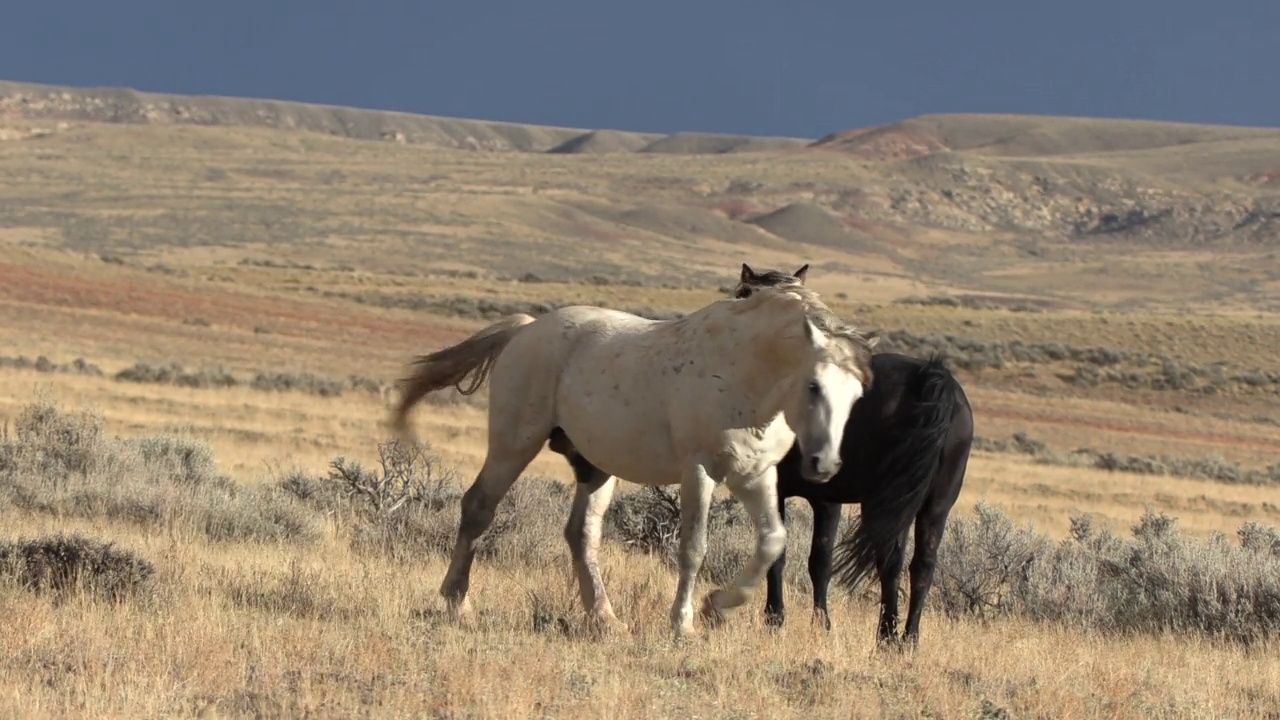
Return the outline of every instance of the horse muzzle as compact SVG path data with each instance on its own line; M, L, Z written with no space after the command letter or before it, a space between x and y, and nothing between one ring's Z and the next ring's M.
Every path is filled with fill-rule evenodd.
M839 457L826 458L817 454L807 456L801 467L801 476L806 481L816 483L824 483L828 481L838 473L842 464Z

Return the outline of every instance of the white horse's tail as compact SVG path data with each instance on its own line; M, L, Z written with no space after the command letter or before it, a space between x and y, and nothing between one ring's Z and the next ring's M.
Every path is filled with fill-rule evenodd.
M410 437L407 419L408 411L430 392L451 385L455 386L462 395L469 395L477 391L486 381L494 363L516 334L536 318L530 315L521 313L509 316L487 327L460 343L427 355L417 357L414 362L415 369L410 376L400 381L401 396L393 411L389 426L402 440ZM461 384L471 377L466 387Z

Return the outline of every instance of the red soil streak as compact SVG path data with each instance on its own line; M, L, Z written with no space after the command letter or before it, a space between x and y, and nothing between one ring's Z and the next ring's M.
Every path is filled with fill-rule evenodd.
M335 333L359 335L364 340L412 337L415 344L425 347L457 341L469 333L437 320L387 317L324 303L245 294L210 286L184 286L164 281L138 282L0 262L0 300L63 308L95 310L135 316L180 321L192 318L201 318L218 325L248 328L266 324L272 325L274 332L304 337L332 337Z
M1092 432L1148 437L1153 439L1188 442L1206 445L1217 445L1240 449L1249 449L1266 452L1280 452L1280 440L1226 433L1195 430L1182 430L1164 425L1145 423L1139 421L1109 422L1095 417L1055 413L1051 411L1023 410L1006 406L985 404L980 408L974 408L976 418L986 417L1040 424L1087 429Z
M869 161L882 161L903 160L930 154L948 149L941 139L933 133L908 123L900 123L892 125L850 130L836 133L808 147L845 152Z
M875 234L879 229L877 223L860 215L852 213L845 213L841 219L845 225L868 234Z
M1263 172L1247 175L1243 178L1246 182L1250 182L1255 184L1267 186L1275 184L1280 184L1280 171L1272 171L1270 172Z

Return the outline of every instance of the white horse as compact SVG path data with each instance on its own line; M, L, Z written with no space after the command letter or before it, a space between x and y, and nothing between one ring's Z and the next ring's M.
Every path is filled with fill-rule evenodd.
M837 320L811 289L795 284L758 290L750 299L717 301L679 320L655 321L611 309L574 305L535 318L525 314L511 315L454 346L417 358L390 422L402 438L411 439L406 415L426 393L452 384L468 395L490 378L488 450L482 469L462 500L460 522L451 561L440 590L456 617L469 613L468 586L477 538L491 525L497 504L550 438L568 436L577 450L600 470L591 482L578 483L565 531L586 611L594 620L623 629L607 597L596 559L603 519L618 478L649 485L680 483L681 522L678 587L670 616L676 636L693 633L692 584L705 556L707 514L715 485L722 481L742 503L757 530L756 550L731 587L707 594L701 606L704 619L713 624L723 619L722 611L745 603L786 544L786 533L777 508L775 467L794 442L800 444L805 479L825 483L840 467L840 443L851 407L871 381L867 339Z

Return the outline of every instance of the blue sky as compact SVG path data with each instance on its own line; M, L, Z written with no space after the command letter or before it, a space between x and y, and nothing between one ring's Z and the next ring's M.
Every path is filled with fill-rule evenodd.
M830 0L652 0L624 3L608 0L367 0L222 0L200 4L178 0L44 0L8 3L0 27L0 79L81 86L122 86L158 92L264 97L485 119L659 132L692 131L810 136L938 112L1002 112L1143 118L1280 127L1280 3L1257 0L1080 0L1048 3L1041 0L904 0L872 3Z

